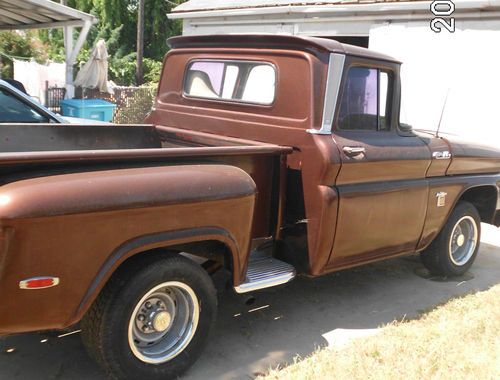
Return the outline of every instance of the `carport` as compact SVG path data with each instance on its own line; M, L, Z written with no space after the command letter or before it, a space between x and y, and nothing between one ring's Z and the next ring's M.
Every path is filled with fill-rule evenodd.
M73 78L73 67L76 62L77 56L85 41L91 26L97 22L97 18L91 15L49 0L0 0L0 30L14 30L64 28L64 34L65 55L66 69L66 87L68 97L72 97L74 93ZM75 42L74 38L76 28L80 29Z

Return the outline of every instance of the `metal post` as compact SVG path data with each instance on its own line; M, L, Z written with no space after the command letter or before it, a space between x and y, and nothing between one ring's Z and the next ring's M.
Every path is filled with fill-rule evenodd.
M65 78L66 86L66 97L71 99L74 95L74 88L73 81L74 81L73 74L73 69L74 61L72 61L73 46L74 40L73 42L73 37L74 27L68 26L64 28L64 40L65 52L66 74Z
M71 99L74 95L73 76L73 66L70 61L71 53L73 49L73 27L64 27L63 29L65 52L65 56L66 70L65 77L66 97ZM67 4L67 0L60 0L60 4L65 5Z
M74 95L74 88L73 84L74 80L73 72L74 66L76 62L78 54L83 46L84 43L92 25L92 22L86 21L82 28L76 41L76 44L73 38L74 28L70 26L64 27L64 40L66 61L66 97L71 99Z
M144 42L144 12L145 0L139 0L138 13L137 36L137 58L136 77L136 81L137 85L143 85L143 64Z

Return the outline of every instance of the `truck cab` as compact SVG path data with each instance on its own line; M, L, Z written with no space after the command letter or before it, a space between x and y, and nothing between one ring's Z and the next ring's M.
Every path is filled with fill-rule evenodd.
M164 60L165 72L160 83L156 102L148 122L288 146L294 151L286 157L285 186L281 200L284 204L276 218L282 222L275 234L259 229L269 221L269 215L256 215L253 239L272 238L276 243L276 254L302 272L313 276L380 259L422 250L428 246L442 227L458 200L469 188L476 187L476 192L484 191L487 205L477 203L486 221L493 222L498 190L497 180L492 179L487 187L479 190L471 177L464 186L448 185L447 173L454 159L460 161L459 155L451 157L455 142L427 133L415 131L399 122L401 88L400 77L400 62L390 57L364 49L324 39L287 36L205 36L179 37L169 40L173 49ZM497 173L500 168L497 151L493 148L476 147L475 154L481 152L486 172Z

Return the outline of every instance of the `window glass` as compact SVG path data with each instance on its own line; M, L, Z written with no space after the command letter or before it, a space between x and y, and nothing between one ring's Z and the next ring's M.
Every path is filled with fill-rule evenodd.
M275 87L275 73L273 67L266 65L258 65L251 68L242 96L242 100L245 101L267 104L272 103L274 99Z
M388 104L387 100L389 95L389 76L387 72L380 71L379 76L379 129L384 130L390 129L390 120L386 117L388 114Z
M215 98L219 97L221 88L222 80L224 72L224 63L218 62L193 62L189 69L189 87L188 92L190 95L209 98Z
M338 123L340 129L347 130L370 130L375 131L381 129L390 129L390 124L387 116L388 104L387 100L389 93L389 78L387 73L374 69L359 67L354 67L349 69L340 108Z
M258 62L238 61L195 61L188 66L184 83L184 92L187 96L262 104L270 104L274 101L275 95L276 75L274 67L268 64Z
M25 103L18 99L8 92L0 89L0 123L47 123L48 119L42 115Z
M234 65L227 65L226 69L226 73L224 82L224 86L222 94L222 98L225 99L232 99L238 77L239 71L239 70L238 66Z

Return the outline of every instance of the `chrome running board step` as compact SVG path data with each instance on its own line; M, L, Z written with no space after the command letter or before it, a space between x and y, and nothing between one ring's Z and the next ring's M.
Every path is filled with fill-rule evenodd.
M248 266L245 282L234 288L237 293L246 293L287 283L296 277L296 269L289 264L269 256L264 256L258 253L255 253L251 255Z

